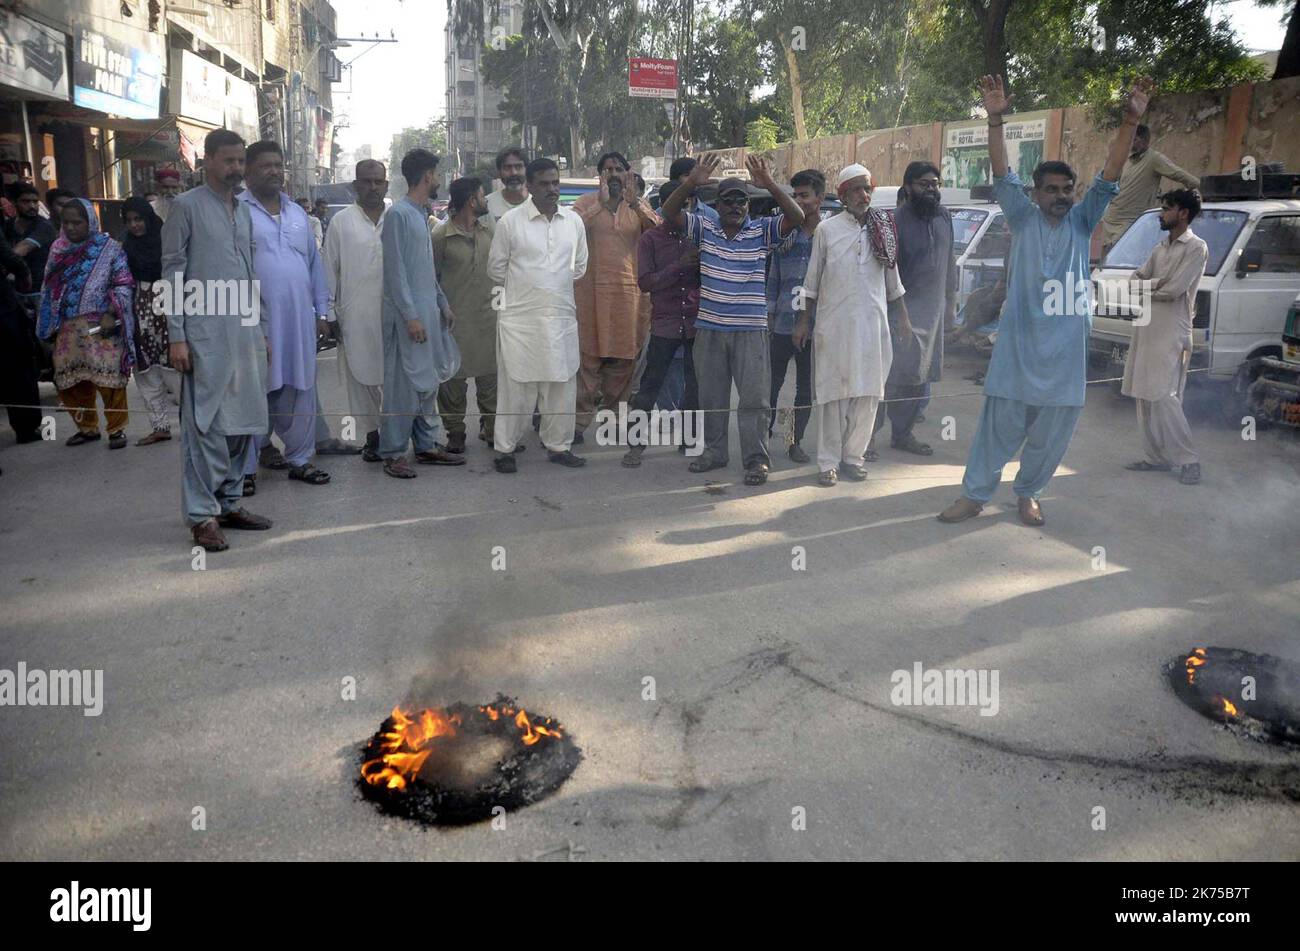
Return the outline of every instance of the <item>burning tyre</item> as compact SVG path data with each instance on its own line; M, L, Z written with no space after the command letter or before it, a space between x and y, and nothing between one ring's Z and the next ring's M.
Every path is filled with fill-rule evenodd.
M496 806L509 812L542 799L557 790L576 768L583 755L562 726L551 717L532 715L504 696L487 705L454 704L447 707L405 711L396 707L364 747L358 783L363 796L385 812L433 825L461 825L492 818Z
M1300 748L1300 663L1270 655L1256 654L1237 649L1210 646L1195 648L1184 658L1169 665L1167 669L1175 693L1191 707L1206 716L1224 722L1233 732L1253 738Z

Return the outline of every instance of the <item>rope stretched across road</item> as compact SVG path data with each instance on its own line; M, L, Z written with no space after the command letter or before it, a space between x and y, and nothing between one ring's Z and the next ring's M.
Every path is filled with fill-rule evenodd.
M727 413L750 412L778 412L784 410L812 410L823 404L813 403L789 406L741 407L687 410L679 408L675 410L657 410L661 414L670 412ZM927 396L901 397L879 400L879 405L927 400L933 401L985 395L982 390L976 390ZM474 415L486 418L507 417L525 417L572 416L573 412L554 412L550 413L528 412L471 413L467 407L466 412L453 414L440 411L439 415L469 416ZM46 404L16 404L0 403L0 408L13 408L47 410L53 409L72 412L99 411L99 406L75 407L61 405L53 406ZM278 418L302 416L341 418L359 415L349 412L301 413L275 414ZM363 414L369 417L409 417L422 415L417 413L395 413L381 412L372 414ZM1122 376L1087 381L1087 386L1122 382ZM1209 368L1188 369L1188 373L1208 372ZM178 413L174 407L170 412Z

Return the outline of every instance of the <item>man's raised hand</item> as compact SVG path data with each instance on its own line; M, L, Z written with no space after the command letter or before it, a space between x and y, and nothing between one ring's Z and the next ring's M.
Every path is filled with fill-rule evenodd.
M749 171L752 182L759 187L769 189L775 185L766 164L760 156L748 155L745 161L747 170Z
M985 75L978 80L982 103L989 117L1000 116L1006 113L1010 107L1011 97L1005 94L1003 79L998 75Z
M1154 90L1154 82L1148 77L1140 77L1133 82L1129 90L1125 106L1126 115L1136 120L1140 119L1146 111L1150 97Z
M706 156L699 161L690 174L688 181L690 185L697 188L708 183L721 162L721 157L715 154Z

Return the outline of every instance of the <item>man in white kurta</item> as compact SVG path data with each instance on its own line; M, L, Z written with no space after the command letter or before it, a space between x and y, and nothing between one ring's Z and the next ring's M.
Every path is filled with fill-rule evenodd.
M572 453L577 373L580 362L577 316L573 283L585 274L588 258L585 227L579 215L559 206L559 175L554 163L541 158L528 165L529 200L507 212L497 222L489 256L488 273L494 284L503 288L497 326L498 416L494 430L495 466L500 473L517 471L513 452L530 421L535 405L541 415L540 437L551 461L575 468L586 461Z
M862 464L893 357L888 319L888 302L901 299L904 293L895 262L881 260L879 240L873 243L870 207L870 173L861 166L850 166L841 173L839 191L847 209L819 225L814 235L804 285L805 308L792 335L797 346L803 346L811 329L814 359L814 418L818 421L817 460L821 485L833 486L841 475L859 482L867 476ZM905 323L905 313L900 302L900 327Z
M381 461L377 451L384 364L382 316L383 280L382 228L386 212L383 197L387 184L383 164L372 160L358 163L354 186L359 200L336 214L325 237L324 261L332 302L330 317L339 338L337 353L339 375L348 395L349 412L354 418L359 432L365 433L363 456L367 461Z
M1181 403L1192 346L1192 324L1196 291L1208 257L1207 243L1194 234L1189 225L1201 208L1199 196L1187 189L1163 196L1160 228L1168 233L1134 275L1134 281L1150 281L1145 319L1135 324L1120 392L1135 399L1146 459L1127 466L1133 471L1168 471L1180 466L1180 482L1193 485L1200 481L1200 465Z

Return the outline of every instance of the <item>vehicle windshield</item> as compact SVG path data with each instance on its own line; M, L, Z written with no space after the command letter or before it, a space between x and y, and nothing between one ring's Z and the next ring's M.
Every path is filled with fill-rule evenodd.
M964 253L981 225L988 215L988 211L973 209L957 209L951 214L954 232L954 252L958 255Z
M1218 272L1248 217L1244 211L1214 209L1204 209L1192 223L1193 232L1208 243L1208 257L1204 274L1212 275ZM1117 269L1135 269L1143 264L1163 235L1159 226L1159 213L1155 210L1149 210L1136 220L1104 257L1101 267Z

